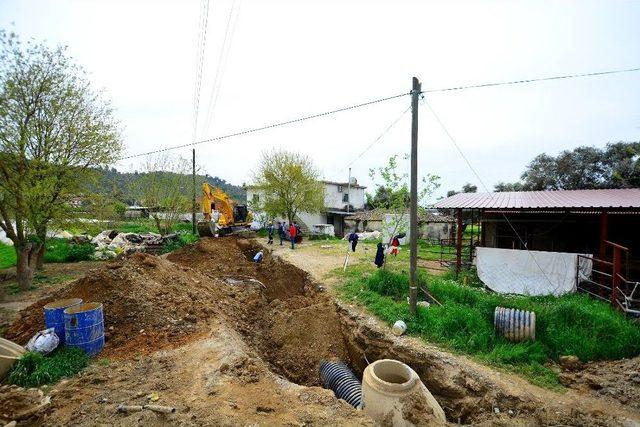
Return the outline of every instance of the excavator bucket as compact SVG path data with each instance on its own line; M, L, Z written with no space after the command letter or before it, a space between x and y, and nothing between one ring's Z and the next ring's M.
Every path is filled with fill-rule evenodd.
M216 233L216 225L214 222L210 221L202 221L198 222L198 231L200 236L203 237L214 237Z

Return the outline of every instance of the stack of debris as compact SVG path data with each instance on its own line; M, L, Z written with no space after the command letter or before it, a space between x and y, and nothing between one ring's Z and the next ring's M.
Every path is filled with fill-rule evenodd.
M140 233L121 233L115 230L105 230L94 237L90 242L97 246L94 255L94 259L107 259L116 257L117 254L122 253L128 254L136 252L150 252L157 253L162 251L162 249L166 244L177 241L179 238L177 234L170 234L165 236L155 233L150 232Z

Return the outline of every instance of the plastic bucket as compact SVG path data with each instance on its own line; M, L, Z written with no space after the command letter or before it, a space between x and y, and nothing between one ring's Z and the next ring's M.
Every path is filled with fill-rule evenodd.
M104 328L103 305L100 303L87 303L69 308L64 311L66 341L67 347L75 347L83 349L88 355L92 356L100 352L104 345Z
M78 298L57 300L47 304L44 307L44 315L46 328L54 328L56 334L60 340L60 344L65 344L64 313L65 309L82 304L82 299Z

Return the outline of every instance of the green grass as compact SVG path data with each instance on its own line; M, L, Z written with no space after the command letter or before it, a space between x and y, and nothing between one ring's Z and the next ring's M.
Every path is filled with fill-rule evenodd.
M379 270L370 275L363 274L362 268L352 268L339 292L343 298L363 304L376 315L390 325L400 318L407 323L408 333L416 335L454 351L471 355L486 363L519 373L537 384L549 387L559 387L557 374L544 364L550 360L557 361L560 355L576 355L583 361L628 358L640 354L640 328L607 305L581 294L573 294L560 297L540 297L506 296L487 292L481 289L462 286L451 280L433 277L429 278L429 290L444 306L432 305L429 309L418 307L417 315L411 315L406 299L408 287L407 275L389 271ZM493 314L496 306L500 306L535 311L537 320L536 342L511 343L494 333Z
M15 384L26 388L33 387L38 387L42 385L54 383L65 377L70 377L78 373L88 365L89 361L89 357L80 349L74 348L63 347L56 350L49 356L44 356L38 353L30 352L21 357L14 365L8 375L8 383Z
M0 244L0 269L11 267L16 265L16 255L14 247L1 243Z
M197 234L194 234L190 231L184 232L180 231L178 234L178 241L170 243L165 246L162 253L166 253L174 251L180 248L189 244L192 244L198 241L199 237Z

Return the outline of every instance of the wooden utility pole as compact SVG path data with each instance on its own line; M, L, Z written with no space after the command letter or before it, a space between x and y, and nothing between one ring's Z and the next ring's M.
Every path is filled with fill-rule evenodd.
M192 231L195 235L197 231L196 216L196 178L195 155L195 147L192 151L192 178L193 188L192 211Z
M412 122L411 133L411 156L410 189L410 287L409 291L411 312L415 314L417 310L417 290L418 286L417 269L417 249L418 227L418 193L417 189L418 181L417 166L418 146L418 103L421 90L421 84L417 77L413 77L411 95Z

